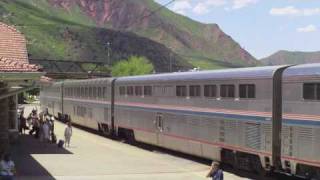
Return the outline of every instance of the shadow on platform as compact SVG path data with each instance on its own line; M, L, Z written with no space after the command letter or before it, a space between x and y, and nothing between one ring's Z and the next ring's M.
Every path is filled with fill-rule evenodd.
M72 154L71 152L63 148L59 148L56 144L52 144L41 142L37 139L30 135L20 135L18 140L13 144L11 150L12 158L16 164L17 174L17 179L21 179L26 180L30 179L34 180L41 179L47 180L55 179L37 160L32 157L32 154Z

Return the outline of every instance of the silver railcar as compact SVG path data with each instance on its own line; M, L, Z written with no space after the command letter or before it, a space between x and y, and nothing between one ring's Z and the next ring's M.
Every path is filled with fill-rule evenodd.
M320 64L310 64L308 65L260 67L196 72L176 73L128 77L73 81L68 81L56 83L50 87L43 87L41 94L41 104L44 108L48 108L52 114L63 113L70 115L73 122L83 126L99 130L107 134L112 133L139 141L198 156L221 161L241 169L263 172L274 169L302 176L319 178L320 160L319 152L320 148L320 126L318 109L320 101Z

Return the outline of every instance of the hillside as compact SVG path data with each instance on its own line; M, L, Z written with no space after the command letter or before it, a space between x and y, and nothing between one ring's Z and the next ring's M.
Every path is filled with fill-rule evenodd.
M163 71L167 70L170 59L179 67L189 68L190 64L204 68L215 68L241 66L252 66L258 64L254 58L229 36L227 35L215 24L208 25L199 23L183 16L176 14L165 8L160 11L149 18L139 19L142 15L147 15L155 9L159 8L159 5L152 0L76 0L2 0L0 3L0 20L10 24L17 25L17 28L25 34L28 40L28 48L31 58L44 58L49 59L99 61L107 59L106 46L107 42L111 42L112 58L113 62L122 58L134 54L145 56L152 61L157 69Z
M316 52L311 52L291 51L287 51L281 50L283 51L279 51L272 55L268 57L261 59L262 63L266 65L272 65L291 64L295 64L314 63L319 63L320 61L320 51Z

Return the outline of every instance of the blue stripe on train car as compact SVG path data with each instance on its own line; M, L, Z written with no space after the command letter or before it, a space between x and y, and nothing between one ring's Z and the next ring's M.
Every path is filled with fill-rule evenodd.
M169 113L179 114L183 115L202 116L213 117L217 117L225 119L236 120L249 121L258 122L271 123L271 119L270 117L256 116L243 115L233 114L228 114L215 112L211 112L191 111L186 110L168 109L155 108L143 107L136 106L120 105L116 105L116 107L119 107L123 109L140 110L152 112ZM320 126L320 121L316 121L300 119L299 120L295 119L283 119L284 124L296 125L305 126Z

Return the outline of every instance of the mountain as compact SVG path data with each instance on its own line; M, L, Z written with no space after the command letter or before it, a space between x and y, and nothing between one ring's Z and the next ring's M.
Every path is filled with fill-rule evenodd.
M149 14L161 6L152 0L0 0L0 21L14 25L25 34L29 43L27 45L31 58L42 58L49 59L99 61L107 59L106 47L108 42L111 43L110 48L113 62L133 54L145 56L153 62L158 70L166 71L170 60L178 67L184 67L199 66L206 69L240 66L253 66L258 63L254 58L229 36L224 33L217 24L203 24L174 13L168 9L164 8L149 16Z
M262 63L266 65L272 65L291 64L298 64L311 63L315 63L320 62L320 51L316 52L311 52L291 51L286 51L282 50L275 53L268 57L261 59Z

